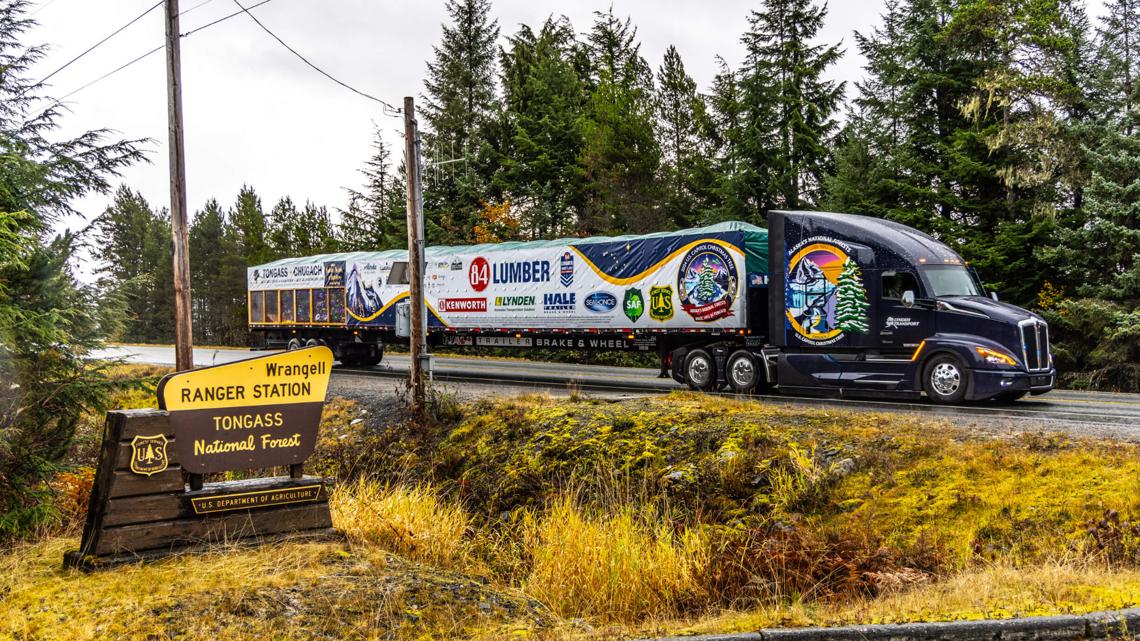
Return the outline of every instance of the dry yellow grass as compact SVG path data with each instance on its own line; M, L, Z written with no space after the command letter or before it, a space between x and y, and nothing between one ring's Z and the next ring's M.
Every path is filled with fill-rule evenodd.
M331 506L334 523L353 541L376 545L414 559L446 567L459 567L464 559L464 536L469 527L469 518L460 506L442 500L430 486L390 486L363 479L340 488L331 497Z
M658 616L674 611L701 591L695 574L704 559L705 547L699 537L687 530L678 536L667 520L637 513L627 505L608 515L588 516L570 499L562 499L534 526L529 541L532 568L525 582L525 591L546 603L558 614L569 617L588 617L605 621L631 621L648 616Z

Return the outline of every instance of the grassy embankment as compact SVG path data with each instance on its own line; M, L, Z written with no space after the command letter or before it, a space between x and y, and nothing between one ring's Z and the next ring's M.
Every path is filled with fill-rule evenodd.
M1140 446L1034 434L1000 438L964 434L945 423L904 416L797 409L681 394L614 403L529 396L450 408L446 420L414 428L388 410L337 399L330 403L314 468L344 480L333 497L334 519L349 541L227 549L89 575L60 570L62 552L75 544L74 516L55 531L0 555L0 638L168 638L183 632L190 638L590 638L754 629L769 626L999 617L1121 608L1140 603L1140 528L1128 520L1140 512ZM124 402L145 403L137 394Z

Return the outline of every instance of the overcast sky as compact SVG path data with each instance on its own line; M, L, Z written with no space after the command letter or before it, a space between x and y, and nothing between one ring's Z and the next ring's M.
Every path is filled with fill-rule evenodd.
M243 183L254 186L267 210L285 194L300 204L308 200L334 208L345 204L345 187L359 187L359 169L368 156L373 123L380 125L399 154L403 121L383 115L379 105L345 90L308 68L245 16L238 16L182 40L188 206L194 212L213 196L229 207ZM426 68L446 17L443 0L275 0L253 11L271 30L317 65L351 85L395 104L422 92ZM149 163L126 169L121 182L141 191L155 208L166 206L169 200L164 53L160 52L66 100L72 113L64 118L61 136L106 126L129 138L151 138ZM716 71L717 54L736 66L744 54L739 40L757 0L611 0L616 14L633 18L645 57L656 70L668 45L675 45L699 87L706 91ZM53 49L36 71L40 78L148 8L155 0L46 0L32 9L39 24L27 41L49 43ZM164 42L161 7L50 80L52 94L64 95ZM883 0L833 0L820 42L841 43L847 54L828 74L849 84L859 78L863 62L854 47L853 31L866 32L878 23ZM567 14L579 34L590 29L593 11L608 8L609 1L492 0L503 39L521 24L539 25L549 14ZM181 0L183 33L238 9L231 0ZM103 211L109 195L82 200L80 207L88 219ZM84 223L73 219L65 224L75 229Z

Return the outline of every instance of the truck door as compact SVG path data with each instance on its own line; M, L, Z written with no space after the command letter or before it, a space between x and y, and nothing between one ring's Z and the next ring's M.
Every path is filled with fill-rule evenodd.
M881 280L880 298L876 315L881 349L885 352L898 352L910 354L920 342L934 333L934 310L930 300L926 298L916 274L905 270L883 270Z

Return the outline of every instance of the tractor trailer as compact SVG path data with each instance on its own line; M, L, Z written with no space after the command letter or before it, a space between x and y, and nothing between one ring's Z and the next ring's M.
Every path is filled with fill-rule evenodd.
M912 398L923 396L947 404L992 399L1007 401L1052 390L1055 378L1047 325L1041 317L988 295L974 270L954 251L927 234L891 221L837 212L770 211L767 229L740 222L644 235L426 248L424 280L429 346L450 347L635 351L654 352L674 379L698 391L728 387L740 393L771 389L810 395ZM250 330L264 334L266 346L287 349L326 344L344 365L373 365L381 361L385 344L407 341L408 256L406 250L333 254L285 259L247 269Z

